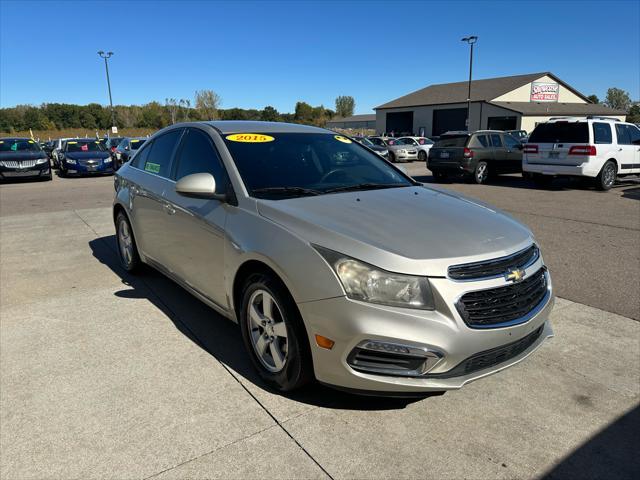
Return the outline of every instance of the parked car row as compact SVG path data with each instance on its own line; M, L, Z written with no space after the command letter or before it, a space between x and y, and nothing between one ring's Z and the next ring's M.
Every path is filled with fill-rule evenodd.
M397 137L377 136L367 137L374 144L388 149L388 158L391 162L416 161L414 160L426 161L429 150L434 144L433 140L426 137L413 136Z
M523 144L512 133L494 130L450 132L444 133L430 150L426 166L438 180L451 176L461 176L477 183L483 183L492 175L522 172L524 176L531 178L538 184L547 185L556 177L581 177L590 179L598 189L607 190L613 186L617 178L640 174L640 129L634 124L607 117L562 117L539 124Z

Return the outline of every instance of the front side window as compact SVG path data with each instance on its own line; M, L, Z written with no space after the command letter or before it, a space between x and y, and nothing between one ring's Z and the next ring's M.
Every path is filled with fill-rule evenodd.
M498 134L491 134L490 136L493 147L501 147L503 146L501 136Z
M594 122L593 125L594 140L595 144L612 144L612 133L610 125L609 123Z
M212 142L206 134L196 129L189 129L183 138L176 169L175 181L187 175L198 173L210 173L216 180L218 193L223 193L222 190L227 183L226 179L226 175L219 156Z
M520 143L516 138L511 135L506 134L508 135L504 135L505 146L509 148L517 148L520 144Z
M141 168L146 171L164 177L169 177L171 161L176 144L182 132L181 128L171 131L156 138L153 143L152 147L145 160Z
M222 136L246 187L252 196L271 199L277 199L295 196L327 194L342 191L412 186L413 182L390 165L378 155L371 152L358 143L339 135L320 133L270 133L268 134L254 134L263 139L259 142L242 141L242 134Z
M633 125L625 125L626 128L629 135L630 140L631 144L637 145L640 140L640 128L637 127Z
M152 143L146 142L143 149L142 147L135 155L131 161L131 165L142 170L148 156L151 149Z
M130 142L130 146L131 150L136 150L138 149L144 144L145 140L141 139L131 139Z
M627 130L626 125L617 123L615 125L618 144L629 145L633 142L631 142L630 132Z

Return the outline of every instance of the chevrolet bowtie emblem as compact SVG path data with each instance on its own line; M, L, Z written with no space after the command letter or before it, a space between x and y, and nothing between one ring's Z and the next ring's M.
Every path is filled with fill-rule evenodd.
M515 270L508 271L505 275L506 280L512 282L517 283L523 280L526 274L524 270L522 269L513 269Z

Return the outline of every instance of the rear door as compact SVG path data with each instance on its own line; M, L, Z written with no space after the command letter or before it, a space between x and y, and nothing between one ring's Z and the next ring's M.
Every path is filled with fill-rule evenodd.
M492 148L492 154L486 159L493 160L491 167L496 171L501 172L505 170L507 157L507 150L504 144L502 134L496 133L490 133L489 136Z
M132 219L134 223L134 230L139 248L146 257L167 268L171 255L170 244L167 240L166 232L167 226L166 222L167 212L166 202L164 198L165 191L172 187L173 181L169 179L172 159L183 129L175 129L155 138L151 144L145 146L136 157L132 165L136 172L131 174L131 179L134 184L131 191L132 203Z
M616 123L615 128L618 146L618 152L616 153L616 157L619 163L619 173L633 173L640 168L637 164L637 151L640 147L633 144L632 134L631 125Z
M518 139L509 134L504 134L503 138L506 150L505 166L504 171L511 173L522 172L522 145Z
M173 184L165 192L167 207L165 239L171 252L168 267L189 286L223 308L227 305L224 286L224 254L225 234L224 229L229 205L219 200L189 197L178 194ZM184 136L177 154L172 176L176 182L185 176L196 173L211 173L216 181L216 191L223 194L229 186L229 180L219 155L208 133L198 128L188 128Z
M634 125L626 124L626 128L627 128L632 145L634 148L634 162L630 170L634 173L640 173L640 128Z

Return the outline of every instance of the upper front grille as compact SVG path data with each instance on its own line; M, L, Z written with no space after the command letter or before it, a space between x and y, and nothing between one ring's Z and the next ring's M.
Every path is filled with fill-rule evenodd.
M102 163L101 159L90 159L86 160L80 160L78 161L81 166L96 166L101 164Z
M5 161L1 162L5 167L12 168L19 168L21 167L26 168L30 168L35 166L36 164L36 160L24 160L20 161Z
M460 280L473 280L504 275L508 271L527 266L535 262L539 256L539 250L535 244L512 255L490 260L451 266L448 269L448 276L453 279Z
M467 375L499 364L509 360L521 354L534 344L543 332L544 324L537 329L523 338L512 343L478 353L466 359L449 371L438 374L427 374L427 377L440 378L452 378Z
M523 318L538 306L547 294L547 284L546 269L542 268L526 279L515 284L489 289L470 292L463 295L456 304L457 310L467 325L472 328L496 328Z

